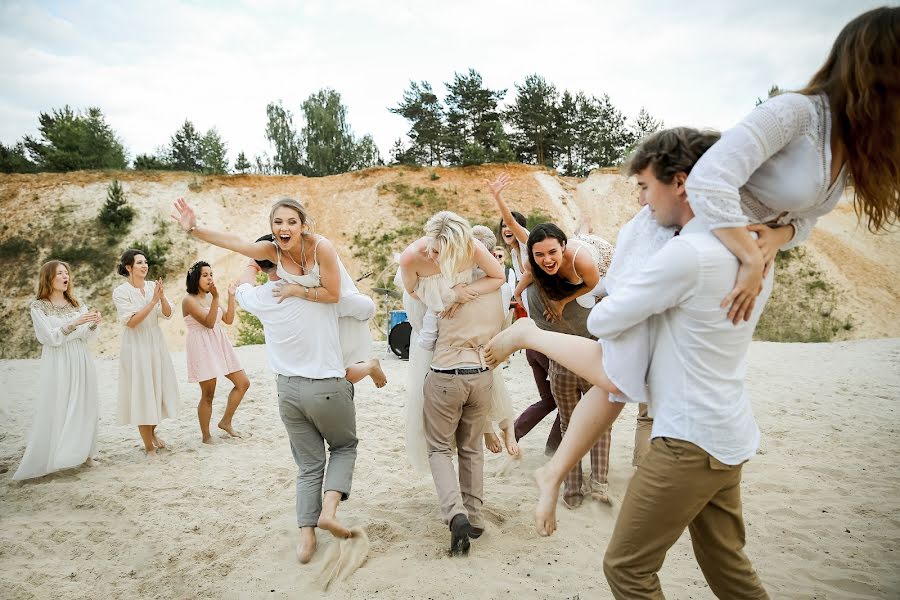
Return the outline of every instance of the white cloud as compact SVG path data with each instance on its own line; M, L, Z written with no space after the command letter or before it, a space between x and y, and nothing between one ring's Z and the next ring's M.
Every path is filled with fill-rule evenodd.
M240 149L251 155L265 151L265 103L280 99L296 114L303 99L322 86L341 92L356 134L372 133L384 154L407 129L406 121L386 110L397 103L410 80L428 80L440 94L454 72L476 67L491 88L508 88L507 100L514 96L514 84L535 71L562 88L609 95L630 116L644 106L668 123L727 127L746 113L773 82L786 87L802 85L824 58L837 31L852 17L878 2L793 2L763 0L752 5L722 2L674 3L655 0L640 2L500 2L466 0L443 2L348 0L323 1L247 0L229 3L138 0L134 2L0 3L0 54L7 58L0 67L0 140L8 144L36 130L38 113L67 104L78 107L100 106L134 155L161 146L186 117L202 129L216 126L230 147L232 160Z

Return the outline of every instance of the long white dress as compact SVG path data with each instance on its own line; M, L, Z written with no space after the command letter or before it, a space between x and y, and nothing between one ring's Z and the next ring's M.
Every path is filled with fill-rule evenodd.
M340 297L337 304L339 340L345 369L351 365L371 359L373 355L372 338L368 321L375 316L376 305L370 297L360 292L338 256L338 265L340 272ZM320 238L313 248L313 266L309 273L304 275L295 275L285 269L281 261L281 252L277 245L278 259L276 270L278 277L287 282L311 288L321 287L321 277L319 264L317 260L317 249Z
M118 422L122 425L157 425L164 419L177 416L178 388L174 367L158 321L160 317L168 319L162 312L160 303L155 307L140 324L133 328L126 325L132 316L141 310L152 300L155 288L155 282L147 280L143 292L127 282L114 289L113 297L118 319L123 325L122 341L119 364L118 409Z
M62 330L87 311L88 307L58 307L45 300L34 300L30 308L35 334L42 347L39 377L39 393L34 402L33 420L24 456L12 479L19 480L39 477L55 471L81 465L95 452L99 410L95 365L85 342L96 335L96 325L82 324L66 336Z

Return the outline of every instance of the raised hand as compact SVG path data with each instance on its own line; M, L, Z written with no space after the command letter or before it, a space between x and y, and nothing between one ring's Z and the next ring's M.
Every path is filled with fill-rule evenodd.
M228 292L230 297L234 297L238 284L234 282L232 282L228 287Z
M180 226L185 232L189 231L192 227L196 227L197 223L196 216L193 210L183 198L178 198L173 205L176 212L171 215L174 220L178 222Z
M213 299L218 299L219 295L219 292L217 287L214 281L210 283L209 293L210 293Z
M493 182L488 182L486 179L485 182L494 196L499 196L500 194L512 181L511 176L507 173L503 173Z
M164 295L164 289L163 278L158 278L155 283L156 283L154 290L153 297L154 302L161 301Z

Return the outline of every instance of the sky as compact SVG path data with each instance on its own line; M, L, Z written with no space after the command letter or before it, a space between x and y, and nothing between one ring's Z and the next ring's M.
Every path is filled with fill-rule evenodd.
M885 3L862 0L727 0L675 2L671 0L438 1L390 0L236 0L202 1L152 0L43 2L0 0L0 141L8 145L37 132L39 114L66 105L81 109L98 105L133 157L162 147L186 118L202 131L215 126L227 144L232 162L241 150L249 157L272 151L264 137L266 104L280 99L294 114L297 127L302 100L325 86L340 92L355 135L371 134L386 159L395 140L406 136L408 121L387 111L400 101L411 80L430 82L440 96L456 71L479 70L488 88L508 90L504 102L512 102L516 85L535 72L562 89L597 95L608 93L616 106L633 120L642 106L668 126L687 125L725 129L735 124L774 83L785 89L801 88L823 62L839 30L854 16Z

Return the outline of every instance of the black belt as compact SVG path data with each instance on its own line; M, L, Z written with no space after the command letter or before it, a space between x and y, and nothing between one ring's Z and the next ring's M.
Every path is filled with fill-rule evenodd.
M449 369L437 369L433 367L431 369L432 372L443 374L462 375L467 375L478 374L486 372L490 370L490 369L486 367L482 368L478 367L469 368Z

